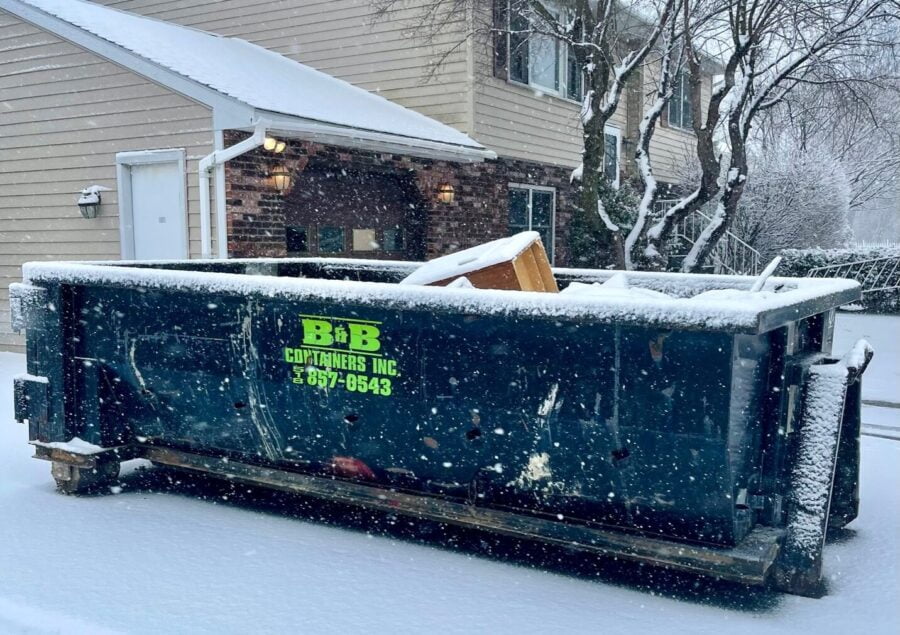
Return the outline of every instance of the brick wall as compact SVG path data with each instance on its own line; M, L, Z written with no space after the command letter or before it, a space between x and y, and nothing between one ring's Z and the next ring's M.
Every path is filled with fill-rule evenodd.
M260 148L226 163L226 205L230 255L234 257L285 256L285 207L291 204L291 197L276 190L268 175L271 167L280 163L297 177L309 165L361 171L386 172L412 179L420 194L414 204L424 227L423 232L411 228L406 257L416 259L431 258L507 235L507 195L509 182L556 187L556 265L565 264L567 260L566 232L576 194L569 182L570 169L525 161L505 159L467 164L432 160L385 153L356 150L304 141L289 141L284 155L275 155ZM456 199L451 204L437 201L438 188L443 183L452 184ZM226 133L226 145L231 145L246 137L245 133Z

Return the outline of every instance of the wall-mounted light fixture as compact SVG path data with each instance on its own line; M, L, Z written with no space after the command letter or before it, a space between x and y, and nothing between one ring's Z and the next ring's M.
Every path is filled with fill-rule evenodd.
M290 172L283 166L277 166L272 170L270 174L273 184L278 191L283 193L291 188L292 179Z
M101 194L102 191L109 191L109 188L98 185L92 185L81 190L77 203L80 212L83 217L87 219L92 219L98 217L100 206L102 201Z
M438 191L437 197L440 202L445 203L452 203L455 198L455 194L454 189L452 185L448 183L444 183L439 186Z
M265 137L264 141L263 146L265 150L272 151L276 153L281 153L285 151L286 145L286 141L279 140L273 137Z

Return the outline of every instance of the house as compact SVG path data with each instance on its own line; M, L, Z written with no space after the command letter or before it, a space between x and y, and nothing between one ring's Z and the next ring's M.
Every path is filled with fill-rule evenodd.
M485 202L489 207L499 203L503 208L488 228L470 213L471 188L462 182L452 207L456 220L471 227L470 235L436 242L429 253L440 253L448 248L469 246L479 239L504 235L508 224L517 227L527 225L551 237L550 252L556 264L567 264L566 226L573 198L570 181L571 171L579 165L582 145L579 117L581 88L570 68L565 48L551 45L523 47L505 36L496 41L489 37L465 37L475 30L472 16L443 20L437 41L431 44L409 29L421 16L421 7L436 5L431 0L408 0L393 4L389 15L379 16L375 0L137 0L94 0L102 4L230 36L239 37L343 79L461 130L496 153L499 159L487 166L501 191ZM616 182L636 177L632 159L644 107L654 90L655 69L652 62L628 86L607 129L608 170ZM671 110L664 113L650 147L655 173L662 187L678 185L687 158L693 156L695 141L686 82L680 78ZM710 58L704 62L704 102L711 94L713 73L722 72ZM510 0L482 0L482 20L491 20L491 9ZM506 64L496 64L500 45ZM509 15L509 11L493 11L493 15ZM436 59L443 60L439 68L432 65ZM533 214L550 206L551 212Z
M555 264L566 264L566 230L576 193L569 176L580 161L579 105L564 52L536 51L498 68L492 43L469 40L449 54L429 82L422 80L437 49L407 34L405 21L416 13L412 2L385 20L375 20L372 0L219 0L0 0L0 348L19 348L22 340L9 330L8 289L26 260L321 255L423 259L524 229L540 231ZM628 90L608 130L609 170L617 181L627 177L647 82L639 78ZM694 143L683 99L678 101L651 147L659 180L675 182L679 165ZM101 201L97 218L83 218L76 203L80 191L96 184ZM444 34L447 42L463 34L467 25L459 22Z

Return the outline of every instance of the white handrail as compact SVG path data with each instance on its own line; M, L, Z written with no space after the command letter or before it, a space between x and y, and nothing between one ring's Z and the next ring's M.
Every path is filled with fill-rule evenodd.
M713 265L717 273L727 273L741 275L756 275L760 273L761 253L731 231L726 231L725 235L715 245L711 254ZM698 210L683 219L676 225L673 239L682 240L693 245L704 228L712 218L702 210ZM654 206L654 212L662 213L678 201L675 199L657 200Z

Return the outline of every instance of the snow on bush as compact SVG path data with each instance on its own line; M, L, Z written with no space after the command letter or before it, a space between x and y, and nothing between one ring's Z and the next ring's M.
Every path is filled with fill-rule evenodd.
M850 187L845 171L838 160L820 152L813 154L803 151L790 137L775 141L756 145L748 156L752 178L748 179L732 231L759 251L763 261L769 261L785 248L838 248L847 246L852 235L849 222Z

